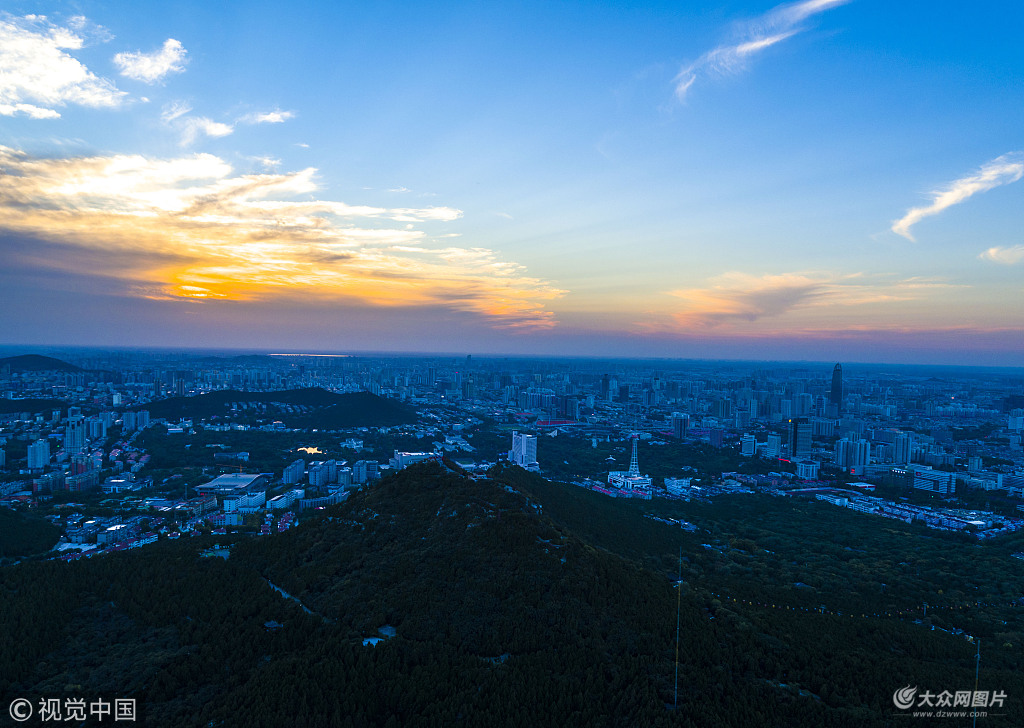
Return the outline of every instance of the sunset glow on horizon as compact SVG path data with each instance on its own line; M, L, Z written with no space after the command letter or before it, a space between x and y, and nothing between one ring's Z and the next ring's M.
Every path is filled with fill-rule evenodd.
M0 18L0 345L191 346L312 350L456 351L513 354L879 361L1024 366L1023 109L1017 101L1024 61L1014 30L1024 11L1013 7L973 9L945 17L914 3L885 8L861 0L808 0L784 4L519 5L511 8L452 3L435 12L399 4L347 7L327 3L219 5L181 3L155 9L126 4L19 2Z

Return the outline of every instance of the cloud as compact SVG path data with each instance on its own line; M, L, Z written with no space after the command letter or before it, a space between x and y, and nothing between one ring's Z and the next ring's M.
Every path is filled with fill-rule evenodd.
M294 112L276 110L269 112L259 112L248 114L238 119L239 122L249 124L276 123L282 123L295 117Z
M165 123L169 123L191 112L193 107L184 102L173 102L165 107L161 114L161 118Z
M480 317L492 326L511 329L549 328L556 323L546 304L564 293L547 282L529 275L524 268L485 248L434 247L428 229L460 219L461 212L450 207L388 208L312 198L318 187L315 168L286 173L236 174L228 163L212 154L195 154L173 159L151 159L137 155L41 158L0 146L0 233L47 241L64 246L64 254L33 259L40 268L74 265L99 251L141 262L119 274L133 295L159 300L215 300L367 305L378 307L435 306ZM174 261L159 255L173 250Z
M1024 260L1024 245L1016 245L1009 247L992 247L981 253L978 257L984 260L989 260L996 263L1007 265L1013 265Z
M30 15L19 17L2 14L0 18L0 116L24 115L36 119L49 119L61 117L57 108L72 104L95 108L116 108L123 103L126 93L117 89L111 81L96 76L67 52L81 49L88 40L106 41L101 28L91 25L83 18L73 18L67 26L55 25L43 16Z
M684 309L672 315L671 328L697 328L708 329L776 318L801 309L827 309L838 306L857 306L915 300L926 296L931 292L965 287L943 279L916 277L894 280L888 276L869 277L859 274L838 275L818 272L771 274L758 276L737 272L730 272L709 280L709 286L671 291L670 295L687 301Z
M274 169L278 167L282 164L282 160L267 156L251 157L251 160L268 169Z
M200 135L215 138L227 136L234 132L234 127L224 123L214 121L206 117L188 117L183 119L179 125L181 132L181 146L190 146Z
M181 146L190 146L201 136L217 138L229 135L234 132L234 125L214 121L206 117L195 117L189 116L192 110L191 106L184 102L174 102L164 107L161 113L161 120L170 127L178 131L181 136L180 141Z
M161 49L148 54L140 51L119 53L114 56L113 63L120 69L121 75L136 80L151 84L157 83L170 74L184 72L187 53L180 41L173 39L167 39Z
M1004 185L1019 181L1024 174L1024 153L1013 152L997 158L985 164L974 174L958 179L931 193L931 204L910 209L902 218L892 223L891 231L911 241L915 240L910 231L911 227L923 219L937 214L952 206L965 201L974 195Z
M851 0L805 0L800 2L781 5L742 26L739 33L741 40L734 43L721 45L705 53L692 63L682 68L674 79L676 97L682 100L699 77L732 75L745 69L751 57L789 38L803 30L799 24L812 16L849 2Z
M719 277L711 287L700 289L675 290L670 294L688 301L688 309L675 317L680 324L691 326L714 327L731 320L756 321L761 318L777 316L824 295L826 281L801 274L766 275L758 277L732 272Z

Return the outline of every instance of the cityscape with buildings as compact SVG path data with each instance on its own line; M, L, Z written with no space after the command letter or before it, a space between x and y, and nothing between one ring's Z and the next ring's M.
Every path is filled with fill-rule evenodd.
M270 533L275 522L289 528L308 513L342 501L353 491L420 461L435 460L463 472L483 474L501 462L616 498L708 499L716 494L759 491L776 496L819 499L856 511L989 538L1024 525L1024 379L1012 371L845 365L514 359L510 358L275 355L238 356L85 350L62 353L63 358L11 357L0 365L0 506L43 510L63 534L53 557L66 559L130 548L189 533L243 531ZM360 393L404 407L405 423L337 428L317 419L318 400ZM167 455L169 447L189 455L179 463ZM250 451L272 447L271 458Z

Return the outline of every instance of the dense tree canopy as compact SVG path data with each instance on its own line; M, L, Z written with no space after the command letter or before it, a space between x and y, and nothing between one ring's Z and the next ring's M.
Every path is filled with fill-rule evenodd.
M975 645L948 630L971 627L985 644L982 686L1007 692L1007 724L1022 723L1019 620L1010 602L1020 591L1014 542L979 546L811 502L751 497L717 503L621 502L508 467L494 471L492 480L471 480L432 463L414 466L277 536L236 540L228 560L199 556L212 540L193 538L71 564L45 562L0 569L0 694L83 693L136 696L150 725L559 725L744 726L759 725L882 726L894 722L893 691L908 684L940 691L973 688ZM911 608L925 599L938 607L927 618L862 616L867 609ZM999 598L1002 603L969 614L944 607ZM680 638L678 710L669 709L674 700L677 600ZM697 528L693 533L650 517L685 519Z

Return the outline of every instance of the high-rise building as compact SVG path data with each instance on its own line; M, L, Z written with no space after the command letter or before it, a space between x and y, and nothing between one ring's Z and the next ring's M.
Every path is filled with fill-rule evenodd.
M837 466L852 474L859 475L863 474L864 469L870 462L870 443L863 439L851 436L840 440L836 443L835 454L835 461Z
M682 440L687 437L689 426L689 416L687 413L673 412L671 422L673 435L677 438Z
M311 487L322 487L326 485L330 482L328 468L321 464L312 465L308 470L308 480Z
M741 441L741 455L749 457L755 455L757 445L756 438L753 434L743 434Z
M64 448L69 455L73 455L79 453L84 449L85 445L87 425L84 417L80 414L69 416L67 426L65 431Z
M843 385L842 368L841 364L837 363L833 370L831 387L829 401L830 404L835 406L836 410L835 416L841 416L842 412L843 392Z
M811 425L806 418L791 418L789 421L788 433L789 437L789 453L792 458L802 458L811 454L812 438Z
M512 434L512 448L510 452L510 461L524 468L531 469L537 469L537 440L535 435L520 434L517 430Z
M816 480L818 476L819 465L817 462L809 460L801 460L796 463L797 473L797 477L802 480Z
M305 461L298 459L283 469L282 482L286 484L295 484L302 480L305 470Z
M895 436L894 451L894 462L897 464L906 464L910 463L913 453L913 434L906 432L901 432Z
M44 439L40 439L28 446L27 452L28 464L29 470L41 470L48 465L50 458L50 449L48 440Z
M86 420L86 425L88 433L88 438L93 441L105 439L107 432L107 425L105 421L102 417L91 417Z
M766 455L771 458L778 458L781 454L781 443L782 439L780 434L768 434L767 440Z

